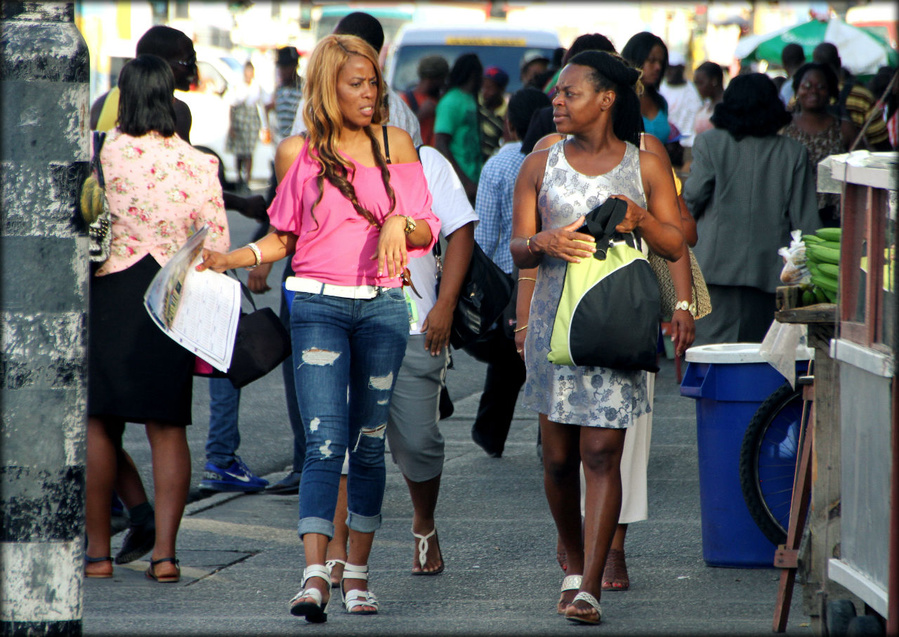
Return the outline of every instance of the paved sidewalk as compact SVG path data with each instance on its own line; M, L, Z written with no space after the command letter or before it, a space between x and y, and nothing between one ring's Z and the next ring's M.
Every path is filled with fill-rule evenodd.
M304 558L296 532L297 496L218 494L189 504L178 540L183 577L178 585L161 585L145 579L146 560L116 567L112 580L85 580L84 623L85 635L161 635L262 634L417 635L550 635L592 631L609 634L770 635L779 571L774 569L727 569L706 567L702 559L694 402L679 395L672 361L663 361L656 387L655 417L650 470L650 520L630 526L626 548L632 588L624 593L606 593L601 601L606 618L598 628L581 628L554 614L562 573L555 561L555 532L543 492L542 473L536 454L536 418L519 409L503 459L488 458L468 437L479 393L457 401L455 415L441 426L447 441L447 458L438 513L438 530L447 570L437 577L412 577L411 510L403 478L389 459L383 528L377 533L371 560L372 588L383 604L379 616L349 617L334 594L326 624L313 625L288 614L287 601L299 590ZM787 635L811 634L800 604L801 589L796 587ZM450 371L450 388L462 379ZM124 534L114 537L115 553ZM284 400L272 390L271 400Z

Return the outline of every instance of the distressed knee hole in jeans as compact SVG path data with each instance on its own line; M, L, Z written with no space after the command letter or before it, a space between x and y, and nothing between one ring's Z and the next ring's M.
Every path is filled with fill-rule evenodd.
M319 450L323 459L329 459L334 454L331 450L331 439L326 439L324 443L319 448Z
M385 423L373 428L362 428L360 433L364 436L367 436L379 438L383 439L385 435L386 431L387 424Z
M392 388L393 380L393 373L391 372L384 376L371 376L369 380L369 388L375 390L389 390Z
M319 349L317 348L311 348L303 351L301 358L301 364L296 368L298 369L305 364L320 366L326 366L333 365L340 356L340 352Z
M387 423L382 424L372 428L361 428L352 451L357 451L361 442L363 437L376 438L383 440L386 434Z
M320 419L318 417L314 417L310 422L309 426L310 432L315 432L318 430L321 423Z

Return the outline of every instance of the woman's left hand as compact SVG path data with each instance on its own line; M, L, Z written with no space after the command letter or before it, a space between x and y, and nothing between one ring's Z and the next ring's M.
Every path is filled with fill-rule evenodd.
M675 356L680 357L693 344L695 337L695 325L693 316L686 310L675 310L671 319L671 336L675 351Z
M610 198L620 199L627 204L627 212L623 221L615 227L616 232L623 233L629 233L634 231L640 224L645 215L649 214L647 210L641 207L625 195L618 194L616 195L610 195Z
M376 254L372 258L378 260L378 276L382 276L386 273L389 278L400 277L408 264L408 258L405 228L405 217L398 215L393 215L384 221L381 227Z
M439 301L435 304L422 325L422 330L425 334L425 349L429 351L432 356L439 355L444 347L448 347L449 343L453 317L453 307L449 306L443 305Z

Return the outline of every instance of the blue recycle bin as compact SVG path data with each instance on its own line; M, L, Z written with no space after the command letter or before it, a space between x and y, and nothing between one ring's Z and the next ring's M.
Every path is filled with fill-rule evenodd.
M760 357L760 343L732 343L693 347L686 351L687 368L681 386L681 395L696 399L697 433L703 557L708 566L743 568L773 567L774 554L777 547L763 534L750 514L744 500L739 473L740 450L748 424L763 401L786 381L783 375ZM796 358L810 360L813 351L801 346ZM804 375L808 363L797 363L797 370Z

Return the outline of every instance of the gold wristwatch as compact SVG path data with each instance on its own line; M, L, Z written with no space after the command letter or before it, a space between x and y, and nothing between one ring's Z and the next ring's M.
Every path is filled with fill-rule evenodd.
M411 235L415 231L417 226L417 222L410 216L405 216L405 226L404 231L406 235Z

